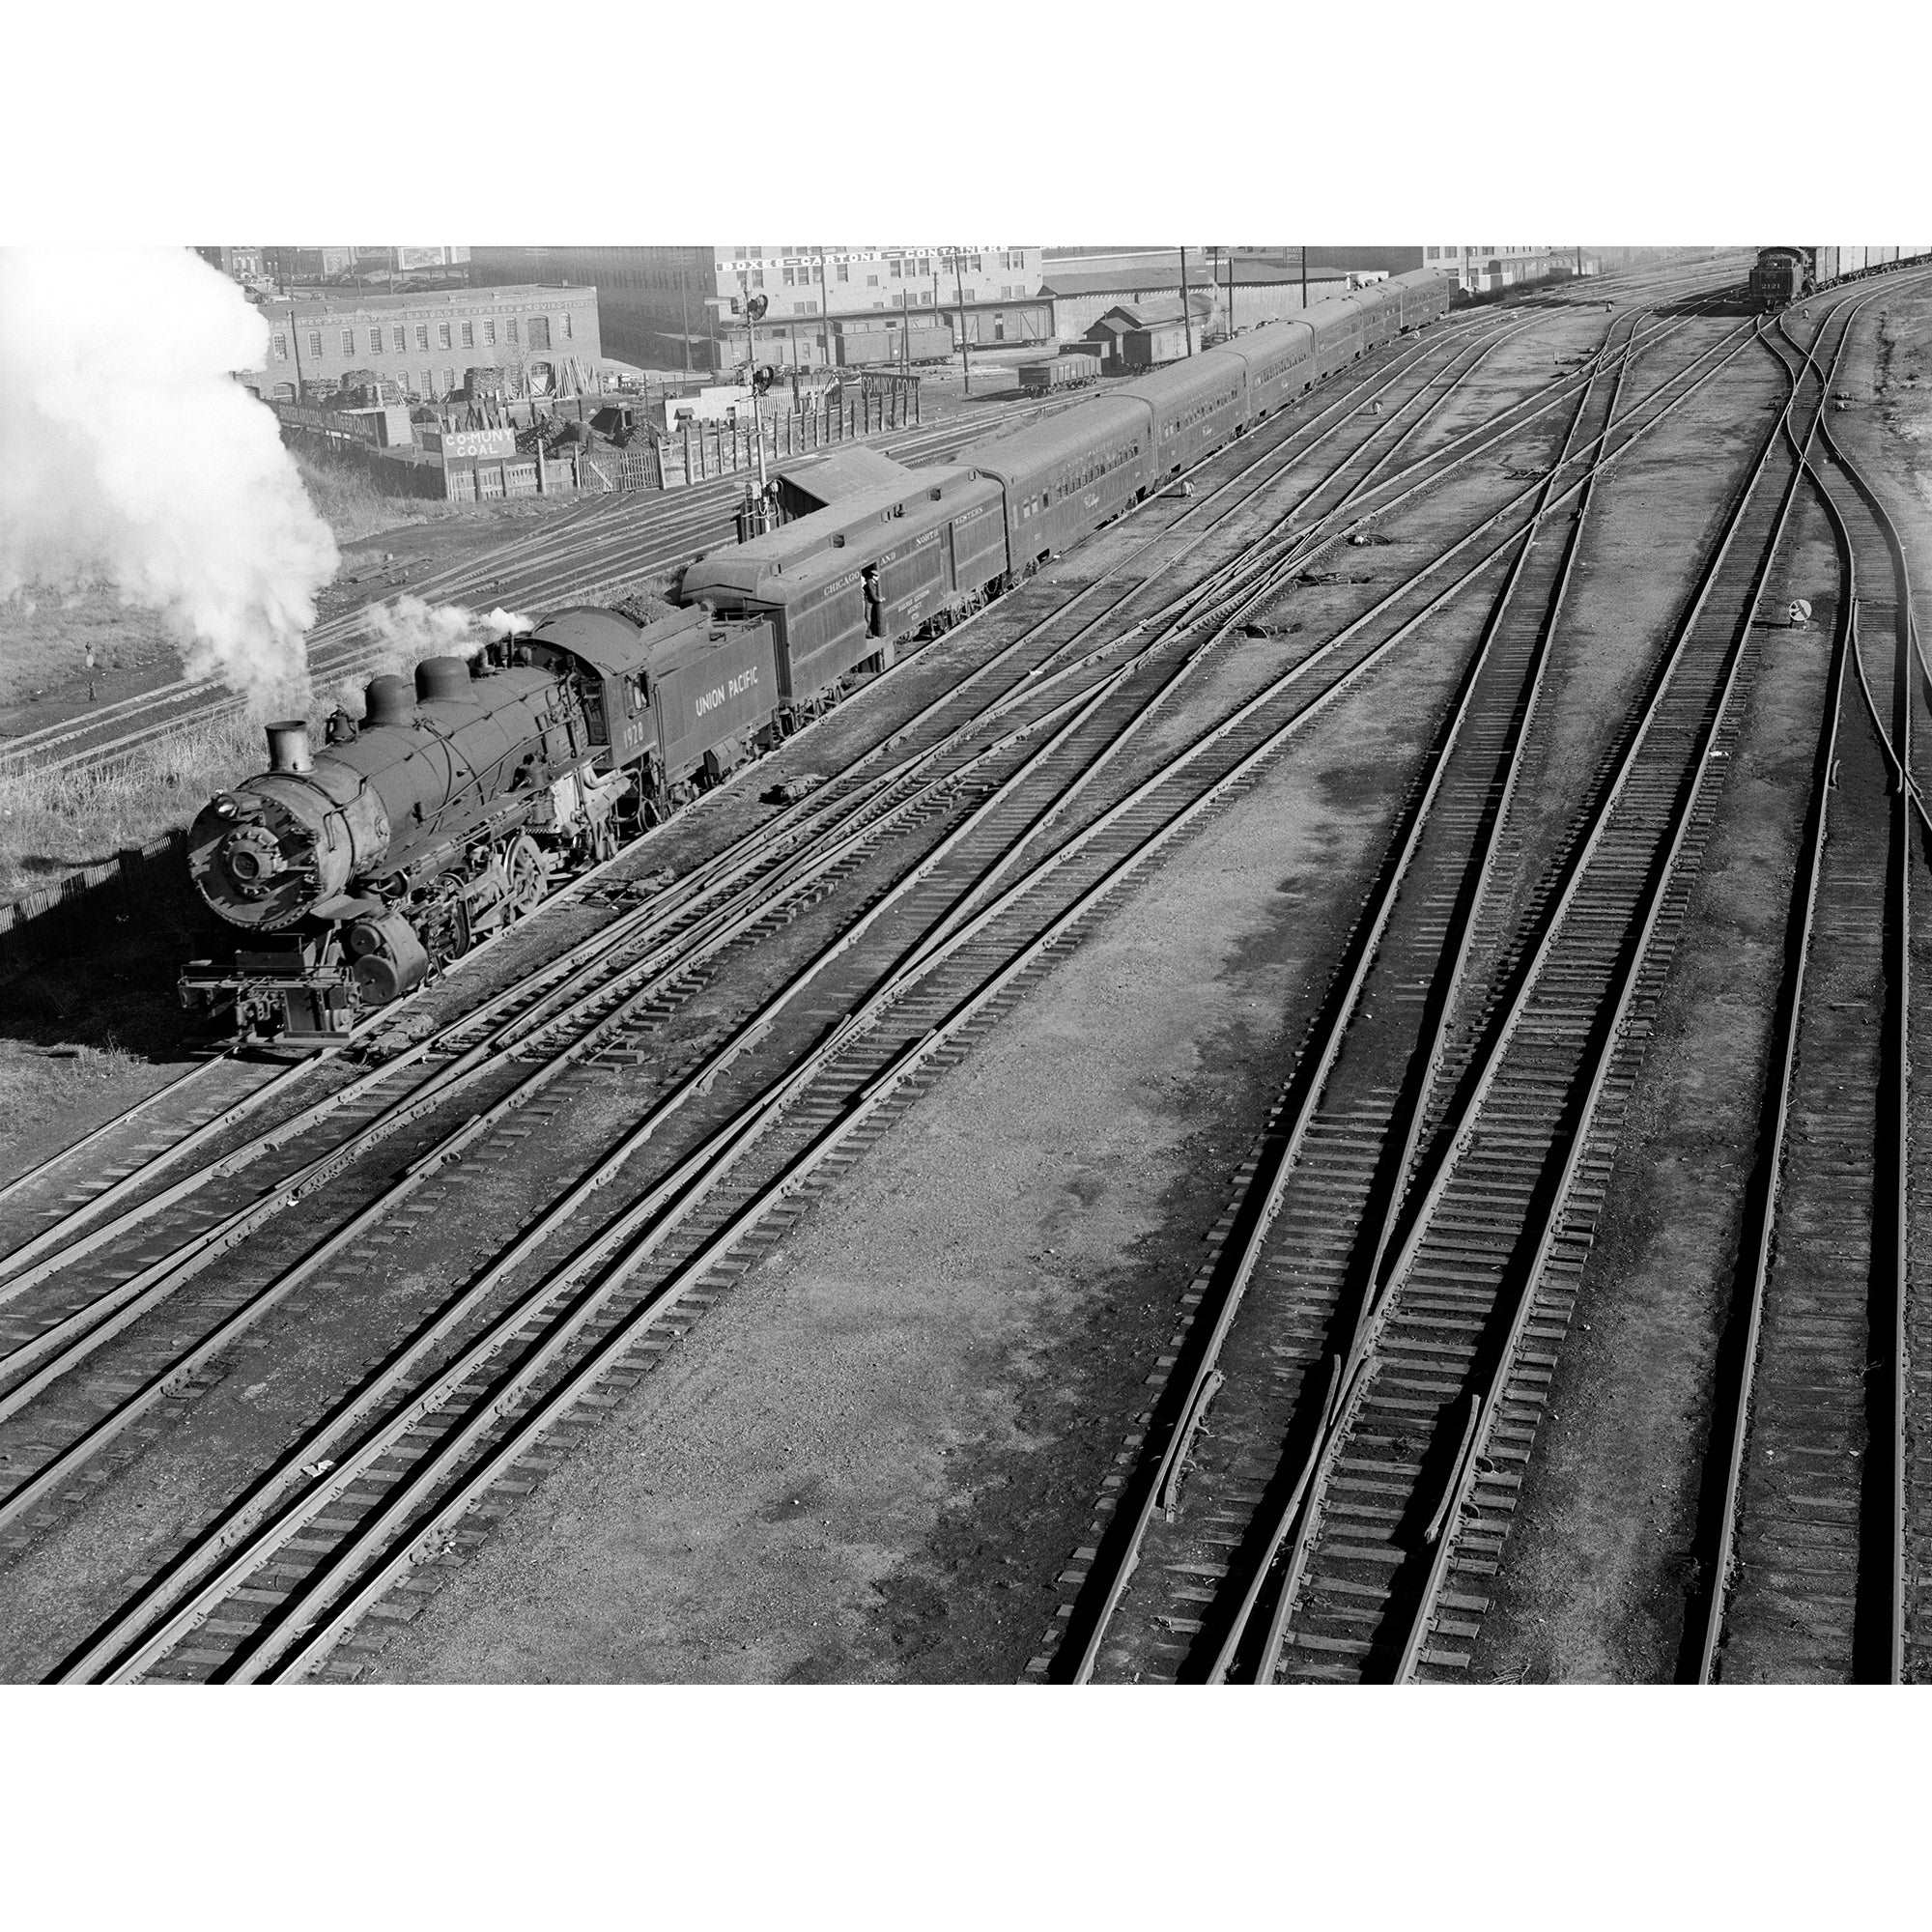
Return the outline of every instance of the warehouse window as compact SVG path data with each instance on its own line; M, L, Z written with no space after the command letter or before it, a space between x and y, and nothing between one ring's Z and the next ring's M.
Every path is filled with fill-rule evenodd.
M274 332L272 339L274 357L279 360L286 360L288 356L287 339L285 334L281 332Z
M849 265L841 262L838 266L837 278L839 283L848 283L850 278Z
M437 324L438 347L446 350L452 347L451 325L446 322Z
M369 350L370 355L381 355L383 351L383 342L382 331L379 327L368 330Z
M505 319L505 339L508 344L515 345L519 342L519 319L513 316Z
M789 287L795 285L795 271L792 266L786 265L782 270L782 279L783 285Z
M469 348L474 346L474 330L472 322L466 321L461 324L460 341L463 347Z
M320 331L310 331L309 336L309 349L312 356L319 358L323 355L323 338Z
M418 351L426 351L429 347L429 332L427 324L416 324L415 328L415 345Z
M456 387L456 371L452 368L446 367L443 371L443 389L445 393L452 392Z
M879 277L875 275L868 275L867 278L867 287L875 288L879 286Z
M889 260L888 267L888 273L890 277L895 279L903 278L904 269L904 261L898 257Z
M407 346L407 339L406 330L401 325L392 328L392 347L395 353L400 354L405 353Z
M346 356L353 357L355 351L355 339L354 330L345 328L341 332L342 354Z
M562 335L567 340L574 339L574 318L568 311L562 315Z
M547 316L537 315L529 318L528 342L530 349L538 351L549 351L552 346L550 321Z
M494 319L485 319L483 325L485 345L494 345L497 339L496 323Z

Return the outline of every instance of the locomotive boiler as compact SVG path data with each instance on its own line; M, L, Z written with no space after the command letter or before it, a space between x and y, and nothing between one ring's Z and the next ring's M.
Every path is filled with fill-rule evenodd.
M412 678L380 675L368 683L362 719L331 718L327 746L313 750L304 723L270 724L269 769L211 800L189 830L189 877L202 901L238 935L232 959L196 959L182 974L181 994L190 1008L231 1009L241 1036L302 1046L343 1041L363 1010L394 1001L541 902L557 875L610 856L620 839L723 776L777 730L778 675L770 624L720 621L700 607L642 627L612 611L577 607L468 661L442 656L419 663Z

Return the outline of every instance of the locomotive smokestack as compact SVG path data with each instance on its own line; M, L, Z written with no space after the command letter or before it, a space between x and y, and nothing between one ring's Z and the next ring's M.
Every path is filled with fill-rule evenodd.
M307 725L302 720L270 723L266 728L270 772L276 774L298 774L311 771L312 763Z

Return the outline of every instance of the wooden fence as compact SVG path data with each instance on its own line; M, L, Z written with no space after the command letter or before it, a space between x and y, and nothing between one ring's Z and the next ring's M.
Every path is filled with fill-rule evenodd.
M895 428L909 427L920 422L917 385L893 384L847 397L828 410L813 412L785 412L765 417L762 424L768 463ZM756 469L751 425L686 423L660 446L664 488L670 489Z
M52 885L0 905L0 975L70 959L137 923L144 929L158 923L187 938L199 924L199 904L190 892L185 856L185 833L176 831L68 873Z

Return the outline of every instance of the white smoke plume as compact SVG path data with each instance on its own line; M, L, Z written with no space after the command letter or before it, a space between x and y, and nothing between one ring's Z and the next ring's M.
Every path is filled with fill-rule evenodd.
M474 657L489 642L534 630L535 618L497 608L482 614L459 605L433 605L420 597L406 593L390 604L373 604L364 612L364 631L382 646L364 676L386 672L407 674L424 658L440 656ZM360 716L363 708L362 684L346 682L338 688L338 696L351 715Z
M31 584L58 590L104 583L128 605L157 611L182 644L189 675L223 680L264 712L303 708L308 693L304 634L316 619L315 595L337 570L336 542L309 502L272 413L232 380L230 372L264 366L270 327L231 281L186 249L0 249L0 598L16 598Z

